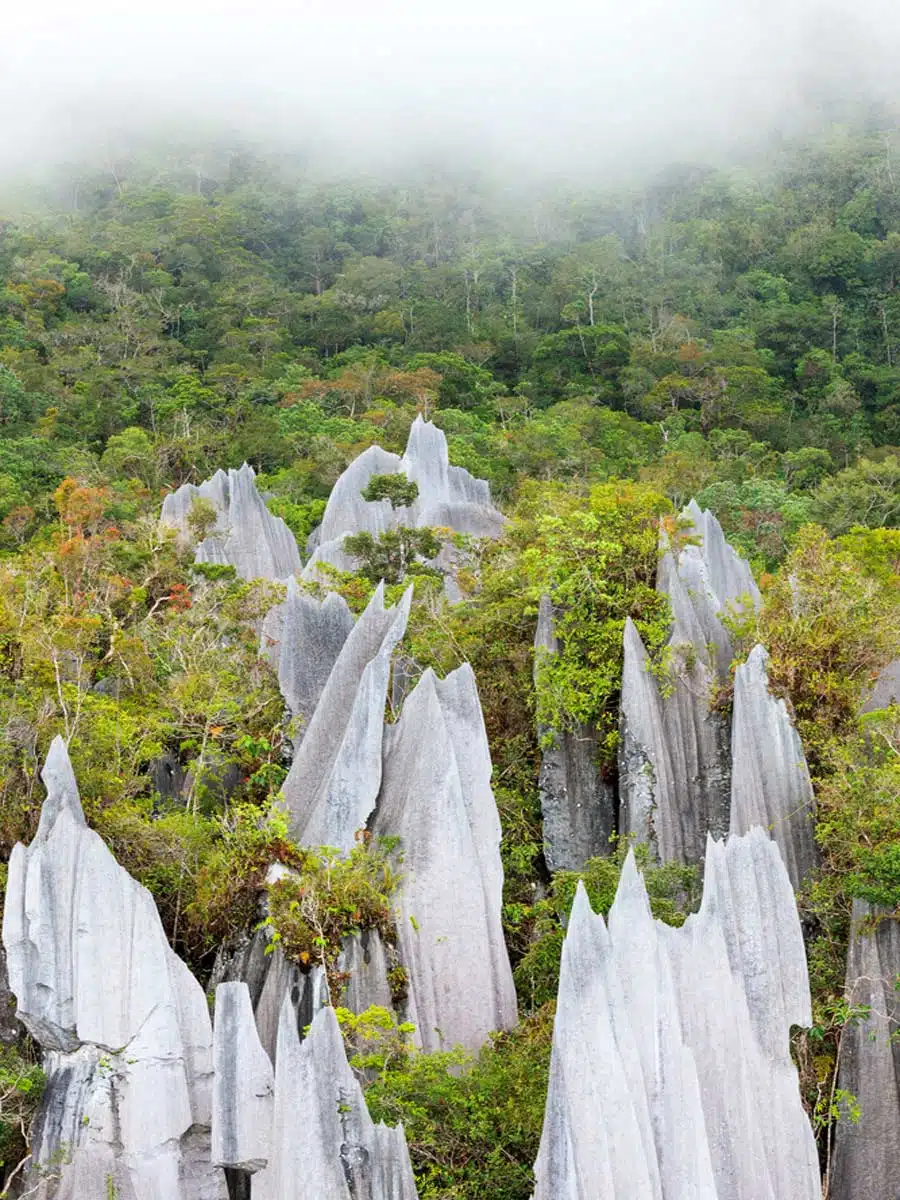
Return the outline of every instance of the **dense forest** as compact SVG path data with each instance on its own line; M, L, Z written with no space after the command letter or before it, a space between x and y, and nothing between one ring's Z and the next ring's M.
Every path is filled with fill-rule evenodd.
M42 793L38 769L55 734L67 737L87 816L127 869L153 892L172 944L206 982L218 947L252 922L262 875L273 858L300 867L318 892L332 943L363 918L376 926L390 906L391 872L381 848L362 846L344 863L291 846L277 804L291 745L276 675L259 653L259 620L281 589L194 560L157 522L163 496L177 486L250 461L269 505L305 546L339 473L370 444L400 453L418 412L446 431L452 461L485 480L509 520L503 538L472 547L460 604L446 605L432 572L377 558L377 545L332 583L358 613L384 573L392 596L416 584L405 652L418 669L473 663L487 727L504 834L505 924L523 1021L460 1071L460 1053L415 1054L391 1021L347 1018L373 1113L405 1123L421 1196L527 1200L542 1121L562 929L577 877L548 872L542 854L536 732L588 721L600 728L603 764L614 775L624 619L634 618L651 653L662 651L670 614L654 588L659 524L695 496L752 564L764 596L761 611L734 628L745 655L757 639L769 647L772 685L789 700L814 777L822 867L799 897L810 963L815 1025L794 1038L804 1097L827 1162L833 1123L854 1109L833 1085L842 1028L855 1018L841 996L851 899L900 906L900 770L896 711L857 716L875 674L900 652L900 162L897 130L839 128L739 168L671 167L637 190L514 187L484 174L421 170L402 181L327 177L246 149L138 155L59 174L0 199L0 864L35 831ZM28 1046L0 1048L0 1157L14 1167L41 1080ZM655 913L677 925L698 900L697 870L672 864L646 868ZM541 595L565 609L561 654L534 682L533 641ZM621 840L583 871L594 908L608 909L626 848ZM313 952L286 907L278 934L301 963ZM174 796L157 775L163 758L191 781Z

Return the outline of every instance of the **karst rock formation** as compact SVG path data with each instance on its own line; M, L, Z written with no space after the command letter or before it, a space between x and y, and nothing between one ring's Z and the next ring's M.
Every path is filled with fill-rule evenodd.
M703 905L679 930L653 920L644 884L629 854L607 922L594 914L581 885L569 921L563 952L546 1115L536 1170L535 1200L756 1200L818 1200L821 1194L818 1161L811 1127L801 1104L797 1075L789 1054L789 1026L812 1021L804 946L792 889L778 849L760 829L707 846Z

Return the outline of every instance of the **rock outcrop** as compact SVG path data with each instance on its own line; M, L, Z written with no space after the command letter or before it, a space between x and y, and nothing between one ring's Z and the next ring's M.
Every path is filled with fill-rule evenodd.
M352 848L356 832L364 827L374 808L381 780L383 726L392 651L405 632L412 596L411 587L396 608L384 609L384 585L380 585L341 648L284 784L283 793L289 809L293 836L302 844L310 846L331 846L345 852Z
M214 1049L214 1084L212 1098L212 1159L214 1164L251 1174L264 1168L269 1162L274 1095L274 1076L271 1062L259 1039L247 986L242 982L220 984L215 993Z
M600 748L597 729L578 723L574 728L553 734L550 745L543 749L539 778L539 789L543 822L544 856L550 871L579 870L589 858L610 853L610 837L615 832L616 806L613 785L602 777L598 764ZM541 598L535 640L535 681L537 686L543 657L559 652L550 597L545 596ZM539 728L539 736L543 742L549 731Z
M501 922L503 872L499 854L501 828L490 781L492 767L473 671L467 663L440 681L428 669L407 698L399 721L385 730L384 776L373 832L399 837L403 854L403 878L397 902L400 959L409 974L408 1017L415 1025L418 1043L428 1051L460 1044L477 1051L492 1031L511 1027L516 1021L516 999Z
M300 571L302 566L295 538L283 520L271 514L256 487L254 469L245 463L239 470L217 471L212 478L198 486L186 483L166 497L162 505L161 524L174 527L185 540L191 535L188 520L195 499L206 499L214 506L218 518L212 532L196 546L196 561L233 566L241 579L285 579Z
M462 468L450 465L446 437L438 427L418 416L411 429L403 457L371 446L349 465L337 481L330 496L321 525L308 547L312 555L304 571L304 578L318 578L318 564L328 563L342 570L353 569L353 562L343 550L343 540L349 534L367 532L375 536L397 527L438 527L478 537L498 537L503 530L504 518L491 502L489 485ZM403 473L418 486L418 496L411 506L393 508L389 500L365 501L361 495L374 475Z
M214 990L224 983L246 983L261 1045L273 1064L277 1056L277 1034L280 1017L285 998L289 999L294 1012L298 1034L311 1023L318 1011L330 1002L328 986L323 967L316 965L304 970L297 964L287 959L278 945L273 946L266 928L261 928L246 936L241 945L226 952L220 952L210 984Z
M802 935L790 883L776 846L758 828L745 837L708 845L703 903L680 930L653 921L645 888L629 854L608 923L593 914L582 887L576 896L564 944L544 1129L536 1168L535 1200L585 1200L586 1196L626 1200L786 1200L818 1200L820 1189L816 1148L789 1053L789 1025L810 1023L810 1004Z
M731 761L729 724L710 706L714 689L725 681L732 655L732 640L722 620L726 608L758 603L759 595L748 566L727 543L717 519L691 502L681 515L687 533L700 541L674 548L664 530L661 536L663 553L658 568L657 589L668 597L672 612L672 627L668 643L669 679L663 689L649 672L647 655L635 625L628 620L625 628L619 761L621 831L653 845L661 859L694 862L702 859L707 832L721 837L729 827Z
M253 1200L377 1200L416 1200L417 1195L403 1129L372 1123L360 1086L348 1066L334 1010L327 1007L317 1015L305 1040L301 1044L291 1010L286 1002L279 1025L271 1164L253 1179Z
M858 1124L846 1116L837 1124L828 1194L831 1200L868 1200L875 1197L893 1198L900 1195L900 990L900 923L890 915L858 900L854 901L844 994L851 1006L869 1009L868 1015L847 1025L842 1032L838 1086L856 1097L860 1111Z
M47 791L36 836L28 848L17 844L10 859L3 929L11 987L18 1000L18 1017L44 1050L48 1083L33 1135L34 1195L70 1200L102 1200L112 1187L129 1200L224 1200L224 1177L211 1166L209 1137L212 1075L212 1033L205 995L187 967L170 949L152 897L121 868L100 837L86 825L65 744L57 737L51 748L42 774Z
M336 593L329 593L322 602L301 592L292 576L288 581L285 601L269 610L263 621L261 651L277 671L281 692L296 723L295 748L301 742L336 661L353 627L353 617L344 599Z
M779 846L794 888L798 889L818 861L814 837L815 809L812 786L802 745L783 700L775 697L769 691L767 670L768 656L762 645L757 645L735 673L732 737L731 833L742 834L757 824L767 830Z
M900 657L887 664L878 675L864 697L861 709L861 713L869 713L900 704Z

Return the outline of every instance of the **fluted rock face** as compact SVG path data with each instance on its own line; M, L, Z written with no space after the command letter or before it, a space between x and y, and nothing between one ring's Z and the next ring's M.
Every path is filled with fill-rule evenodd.
M285 579L301 569L300 555L293 535L283 520L270 513L256 487L254 469L245 463L240 469L219 472L198 487L187 483L166 497L162 505L161 523L178 529L184 537L189 534L188 518L195 499L205 498L215 506L218 520L213 532L196 547L196 561L232 565L241 578Z
M775 698L769 691L767 670L768 656L762 645L757 645L735 673L732 742L731 833L743 834L756 824L766 829L778 844L794 887L798 888L818 862L814 836L814 797L803 748L783 700Z
M648 672L647 656L638 632L629 620L625 629L619 764L622 830L654 844L661 859L700 860L708 831L720 837L729 827L731 760L729 725L710 705L712 693L726 679L733 652L731 638L723 622L726 609L758 604L759 594L747 563L728 545L717 519L691 502L681 514L687 533L699 542L673 549L664 530L661 536L662 555L657 572L657 589L668 597L672 611L672 627L668 644L670 661L668 685L663 690Z
M212 1098L212 1159L215 1164L252 1173L265 1167L269 1161L274 1091L274 1076L271 1062L259 1039L247 986L244 982L221 983L215 993L214 1054L214 1084Z
M400 958L409 976L408 1017L416 1026L418 1041L427 1051L461 1045L477 1051L491 1031L510 1027L516 1023L516 1000L501 922L503 872L499 854L500 824L490 783L491 763L473 671L467 663L441 681L427 670L406 700L399 723L385 731L384 773L374 832L399 837L403 854L403 878L397 902Z
M403 458L374 446L370 447L349 465L334 486L319 529L310 547L311 558L304 570L304 578L319 578L318 564L328 563L343 570L354 570L354 560L343 551L343 538L349 534L367 532L375 536L397 527L440 527L478 537L498 537L502 531L504 519L492 503L488 484L471 476L465 469L449 465L446 437L440 429L418 416L412 426ZM419 493L412 506L393 508L389 500L367 502L361 495L374 475L403 473L418 485Z
M622 832L650 845L662 861L676 860L694 862L701 860L708 831L720 835L727 829L730 775L727 725L719 714L709 710L708 698L713 676L707 666L699 661L680 663L668 695L664 695L651 671L649 660L637 629L629 617L625 627L619 751L620 822Z
M814 1138L801 1104L797 1076L789 1055L789 1024L810 1024L810 1006L802 937L791 887L778 851L761 830L709 847L702 908L679 931L653 921L643 883L629 855L607 925L593 913L581 887L572 910L563 952L546 1116L536 1171L535 1200L684 1200L819 1200L820 1186Z
M839 1087L855 1096L860 1106L860 1120L855 1124L845 1118L838 1123L835 1133L834 1154L828 1195L833 1200L868 1200L875 1197L894 1198L900 1193L900 1003L897 981L900 976L900 924L890 915L858 900L854 901L844 994L851 1005L868 1007L869 1016L844 1028L840 1048Z
M38 1195L105 1200L110 1179L122 1195L141 1200L221 1200L225 1181L210 1165L209 1138L212 1068L212 1034L205 996L186 966L170 949L151 895L118 865L100 837L86 826L65 744L55 739L42 774L47 790L36 837L28 848L16 845L10 860L3 930L11 986L17 998L19 1018L47 1053L48 1086L36 1128L33 1158L42 1167L62 1156L69 1160L39 1187Z
M295 740L295 746L302 740L336 661L353 626L353 618L345 601L336 593L331 593L321 602L301 592L292 576L288 581L286 598L283 604L274 606L264 618L262 628L262 652L277 670L280 688L293 717L298 718L298 730Z
M286 997L291 1002L298 1033L310 1024L319 1010L330 1002L327 980L323 969L318 964L303 971L298 964L287 959L278 944L273 947L266 929L258 929L235 950L220 957L216 964L210 986L217 987L223 983L246 982L261 1045L273 1064L277 1056L277 1034L281 1011Z
M543 821L544 856L550 871L579 870L589 858L610 853L610 837L615 829L615 799L612 784L604 780L598 767L599 741L596 729L579 723L575 728L553 735L551 744L543 749L539 777L539 789ZM542 657L558 653L551 601L545 596L541 598L535 640L535 676L539 674ZM538 733L543 741L546 731L539 728Z
M465 468L450 466L446 438L442 430L418 415L411 428L407 446L399 467L418 487L419 492L405 519L401 515L398 524L447 528L478 537L498 537L502 531L505 520L492 504L488 482L474 478Z
M292 833L300 843L311 846L333 846L345 852L353 847L356 832L364 827L375 805L381 779L381 742L392 651L405 631L412 595L411 587L394 609L384 609L383 586L379 586L341 649L284 785L283 793L290 812Z
M332 1008L323 1009L314 1020L308 1036L301 1044L291 1012L286 1004L279 1027L271 1164L253 1180L253 1200L376 1200L416 1200L417 1194L402 1126L392 1128L372 1122L359 1085L347 1063L337 1021Z
M348 936L344 940L337 964L337 971L348 976L340 1004L354 1013L361 1013L373 1005L390 1010L394 1006L389 979L392 962L387 949L377 930L373 929Z

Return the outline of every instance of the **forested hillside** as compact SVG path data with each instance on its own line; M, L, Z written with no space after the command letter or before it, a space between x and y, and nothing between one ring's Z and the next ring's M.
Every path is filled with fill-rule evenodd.
M424 171L403 181L318 178L291 163L241 150L115 160L99 170L71 170L0 201L0 863L34 834L43 794L37 772L56 733L67 738L88 821L155 898L172 945L206 983L218 949L255 921L258 889L273 859L305 871L325 915L316 942L287 905L272 917L284 944L301 964L353 928L388 920L393 871L381 846L361 845L344 864L292 845L277 800L290 760L290 731L274 670L259 654L259 622L284 587L201 562L157 522L165 494L250 462L269 506L305 546L339 474L368 445L401 453L417 413L446 432L452 461L488 483L509 524L496 542L455 539L466 558L460 603L445 603L427 545L359 544L357 572L332 572L332 584L358 614L383 575L392 601L416 584L404 652L416 673L472 662L486 721L503 830L504 921L522 1020L461 1073L459 1053L413 1054L391 1021L352 1028L374 1113L405 1123L421 1197L528 1200L543 1115L562 929L578 880L572 871L550 875L542 852L538 734L592 724L605 777L615 786L623 626L632 617L661 676L670 611L655 587L659 530L694 496L752 565L763 596L761 612L733 621L742 660L757 640L768 646L770 682L796 718L816 788L821 866L799 896L813 987L815 1025L794 1038L804 1097L827 1164L835 1120L854 1111L833 1077L843 1028L856 1018L841 996L851 900L900 907L900 775L896 709L858 716L875 676L900 653L900 142L897 130L834 130L819 143L787 145L767 160L721 171L677 164L636 191L517 188L483 176ZM0 1051L0 1159L17 1163L41 1076L20 1042ZM697 869L672 863L646 870L655 913L677 925L698 901ZM622 838L583 871L595 909L609 908L626 847ZM561 653L534 676L534 628L543 594L561 611ZM715 704L727 713L732 695L725 685Z

